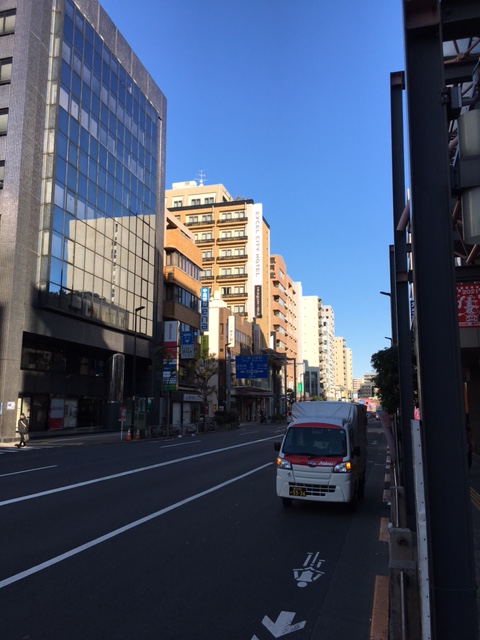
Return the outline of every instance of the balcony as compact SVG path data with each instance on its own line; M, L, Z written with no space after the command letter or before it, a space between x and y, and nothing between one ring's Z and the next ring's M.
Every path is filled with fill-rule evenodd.
M242 300L248 297L248 293L246 292L242 292L240 293L236 293L222 294L222 299L239 299L241 298Z
M233 261L242 260L244 260L243 261L248 259L248 254L244 253L240 254L228 256L218 256L217 258L217 262Z
M203 220L191 221L185 222L185 226L188 227L196 227L207 226L211 227L214 223L215 222L213 218L209 220Z
M215 240L212 236L211 238L200 238L195 241L196 246L197 245L200 245L213 244Z
M245 235L240 235L228 237L222 237L217 239L217 243L222 244L235 243L240 241L244 242L248 240L248 235L244 234Z
M240 274L236 273L231 273L233 274L221 275L217 275L216 279L219 280L226 280L231 279L235 280L242 279L247 279L248 277L249 276L245 273Z
M224 226L230 224L234 224L238 222L246 223L247 219L247 215L243 215L238 217L221 219L217 220L217 225L222 226Z

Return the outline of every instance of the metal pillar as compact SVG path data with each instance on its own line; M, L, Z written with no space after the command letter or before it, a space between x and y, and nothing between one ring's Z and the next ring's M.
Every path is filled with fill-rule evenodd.
M231 357L230 344L225 344L226 350L226 412L230 412L231 408Z
M453 239L450 204L450 182L448 152L448 137L440 12L440 2L420 0L404 1L407 94L409 115L409 136L412 195L411 200L412 244L414 270L416 339L422 439L424 459L428 530L429 572L432 636L436 640L478 640L472 524L468 486L465 419L463 407L459 335L456 311Z
M133 392L132 395L132 439L135 435L135 429L136 399L136 388L137 382L136 377L137 355L137 317L139 312L146 308L145 306L140 306L134 309L134 334L133 357L132 387Z
M404 72L391 73L391 119L393 210L394 232L394 246L390 248L390 268L392 292L393 318L392 335L397 346L400 387L400 421L401 445L398 452L402 459L402 464L400 468L405 500L401 525L415 531L415 503L413 470L411 428L410 424L413 417L413 398L412 343L411 339L407 241L405 228L398 228L405 206L406 193L405 184L405 174L403 110Z

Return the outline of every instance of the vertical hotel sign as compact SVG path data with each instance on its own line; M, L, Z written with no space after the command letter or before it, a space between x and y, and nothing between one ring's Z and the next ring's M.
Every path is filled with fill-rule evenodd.
M253 315L257 318L262 318L262 295L263 273L263 243L262 234L263 224L262 205L258 204L253 206L252 214L250 218L250 229L249 234L252 238L252 242L253 246L250 252L252 257L249 264L249 271L252 275L254 291L254 308L252 309Z
M480 283L474 282L472 283L459 283L456 285L457 297L457 309L459 328L480 328Z
M209 287L201 287L201 324L200 328L202 332L208 331L208 322L209 300Z

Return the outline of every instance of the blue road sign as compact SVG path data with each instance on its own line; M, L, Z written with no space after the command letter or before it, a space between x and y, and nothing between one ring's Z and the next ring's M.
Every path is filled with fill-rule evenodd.
M235 360L236 378L242 379L249 379L268 378L268 357L263 355L258 355L256 356L236 356Z

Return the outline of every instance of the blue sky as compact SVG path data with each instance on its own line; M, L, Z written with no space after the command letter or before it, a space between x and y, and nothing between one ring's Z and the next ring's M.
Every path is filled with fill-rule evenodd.
M303 295L316 295L335 310L335 335L344 337L353 354L354 378L371 371L371 354L390 345L390 301L378 291L389 291L388 245L393 242L392 215L390 131L390 73L404 69L402 14L401 0L175 0L99 0L167 98L167 148L166 187L177 181L197 179L202 169L207 184L223 184L231 195L262 202L264 215L271 228L271 253L283 255L291 279L302 282Z

